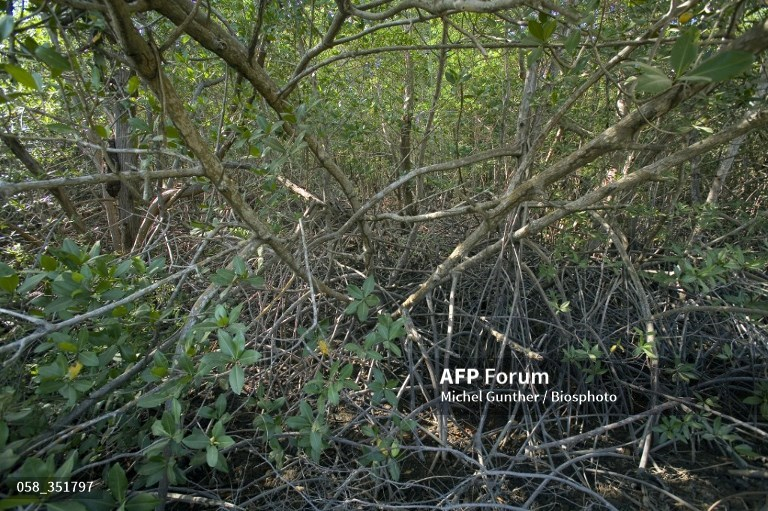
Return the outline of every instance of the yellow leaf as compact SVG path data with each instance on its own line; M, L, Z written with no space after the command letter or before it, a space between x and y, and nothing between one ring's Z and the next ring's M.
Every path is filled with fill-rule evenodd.
M693 18L693 14L689 11L687 11L683 13L678 17L678 20L680 24L684 24L688 22Z
M330 355L330 351L329 346L327 341L323 339L319 339L317 347L321 354L325 356L329 356Z
M68 368L68 376L70 380L74 380L79 374L83 367L83 364L78 361L73 365Z

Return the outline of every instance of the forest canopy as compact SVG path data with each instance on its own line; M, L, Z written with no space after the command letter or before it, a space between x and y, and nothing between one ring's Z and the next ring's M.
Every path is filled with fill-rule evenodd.
M768 7L764 1L375 0L361 5L345 0L133 0L0 0L0 482L0 509L383 509L407 508L574 509L755 509L765 503L768 468L768 217L767 102ZM510 378L468 379L474 372Z

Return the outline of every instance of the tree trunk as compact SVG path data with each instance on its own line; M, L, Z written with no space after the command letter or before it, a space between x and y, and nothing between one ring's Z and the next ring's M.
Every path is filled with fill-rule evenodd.
M124 99L127 83L132 73L125 68L116 73L115 80L116 96L112 112L114 116L114 129L115 150L134 148L135 144L130 132L129 120L132 116L130 109L125 106ZM135 197L131 187L124 182L120 189L117 199L120 235L120 250L125 253L129 252L133 246L139 229L139 219L135 211L135 201L139 197ZM135 170L137 161L136 154L125 152L118 152L117 157L119 171L126 171Z

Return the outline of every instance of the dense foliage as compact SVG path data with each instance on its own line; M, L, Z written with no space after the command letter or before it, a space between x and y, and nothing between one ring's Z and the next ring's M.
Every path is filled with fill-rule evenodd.
M0 0L0 142L0 251L0 509L127 510L202 507L234 509L531 508L662 509L672 504L695 509L753 509L763 502L768 456L768 250L766 126L768 7L759 1L649 2L515 0L381 1L358 5L346 1ZM476 367L547 373L548 385L525 384L528 392L616 396L616 400L446 404L444 369Z

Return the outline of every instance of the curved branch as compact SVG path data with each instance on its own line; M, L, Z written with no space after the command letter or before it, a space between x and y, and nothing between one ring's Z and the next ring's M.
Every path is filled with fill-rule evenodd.
M575 23L579 21L580 17L576 12L569 8L561 5L557 5L547 0L530 1L518 0L406 0L385 11L372 13L353 5L347 1L344 6L350 14L367 20L381 20L386 19L408 9L420 9L435 14L444 15L459 12L488 13L525 6L535 9L558 12L562 14L570 21Z
M258 239L268 245L293 273L307 282L311 281L322 292L346 303L346 296L328 287L325 283L306 274L287 248L281 239L274 235L270 226L266 225L238 191L238 183L226 172L222 163L205 141L187 111L184 104L160 66L159 55L151 50L149 43L144 40L129 20L116 24L116 29L123 31L120 35L125 51L133 59L136 70L149 85L155 95L163 100L166 111L189 148L199 161L205 174L242 220L254 233ZM121 19L128 15L123 0L110 0L110 14L113 19ZM218 35L236 40L223 31ZM197 25L194 21L189 24L190 30ZM239 45L239 52L244 54L245 48ZM252 70L257 68L241 63Z
M514 208L527 198L607 153L618 144L631 139L636 132L653 121L660 118L685 101L710 88L710 84L700 84L693 86L678 84L650 100L596 137L592 141L544 171L507 192L499 206L489 213L489 218L479 226L463 241L456 246L452 252L425 282L403 302L402 306L407 309L424 297L435 285L445 279L478 242ZM728 141L759 126L766 125L768 112L760 112L750 116L735 127L692 146L678 162L682 162L694 155L707 150L702 147L702 143L712 147ZM743 49L758 52L768 48L768 19L757 24L748 32L730 45L727 49ZM660 168L667 169L672 161L681 157L679 152L626 177L610 186L637 180L645 181L656 175ZM609 193L604 187L588 195ZM549 123L558 122L563 113L561 109L561 115L553 118ZM535 221L521 229L533 229ZM523 159L530 159L532 152ZM544 138L541 134L538 143Z
M101 184L113 181L116 179L130 181L149 179L151 180L182 177L206 176L204 172L200 167L185 169L175 169L155 171L129 171L105 174L94 174L77 177L60 178L12 183L0 181L0 196L10 196L18 193L35 190L48 189L58 187L97 184Z

